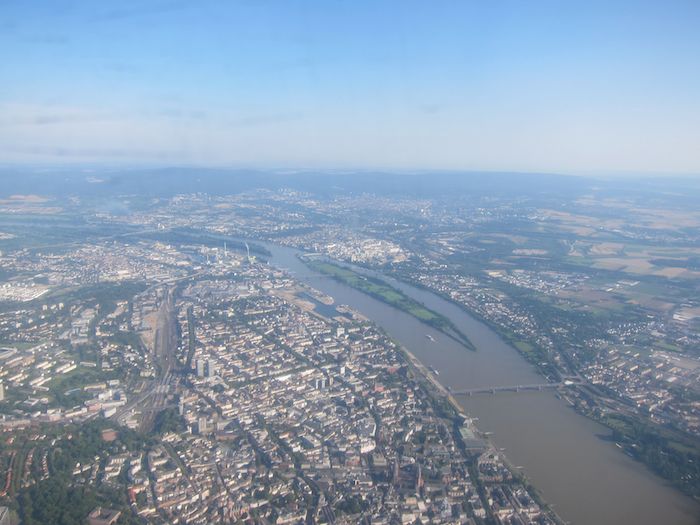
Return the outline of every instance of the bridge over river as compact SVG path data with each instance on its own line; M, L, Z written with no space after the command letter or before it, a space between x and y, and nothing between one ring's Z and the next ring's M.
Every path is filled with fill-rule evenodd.
M573 376L564 378L561 382L552 382L533 384L514 385L486 387L458 390L450 390L451 394L456 395L464 395L469 396L479 394L495 394L501 392L540 391L550 389L556 389L581 384L582 382L581 378Z

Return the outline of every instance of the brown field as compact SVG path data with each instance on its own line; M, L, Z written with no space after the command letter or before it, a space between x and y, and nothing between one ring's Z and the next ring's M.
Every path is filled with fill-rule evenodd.
M618 258L611 258L607 259L597 259L593 266L593 267L598 269L615 270L623 270L627 265L625 260Z
M636 299L631 299L627 301L628 304L639 305L646 308L657 311L662 312L668 312L673 309L676 305L669 303L651 298L649 297L643 296Z
M639 275L652 275L669 278L695 279L700 278L700 272L690 270L680 267L659 267L652 264L649 259L638 257L606 257L604 258L597 258L593 264L593 268L617 271L623 271L627 273Z
M655 272L654 271L655 275L659 275L664 277L673 278L686 277L686 274L694 272L690 272L684 268L676 267L665 267Z
M611 198L599 199L592 195L578 199L576 203L588 206L595 206L622 209L629 213L636 224L640 224L646 227L654 229L675 229L679 227L689 227L700 226L700 211L694 213L690 213L686 210L682 211L671 209L638 207L626 200L617 199Z
M676 231L682 228L695 227L700 227L700 211L690 212L683 210L647 208L635 207L624 201L605 200L598 201L592 198L587 198L576 201L580 203L593 206L601 206L618 208L626 210L629 215L629 220L611 219L601 219L585 215L580 215L548 209L537 210L544 216L546 223L555 223L563 230L572 232L582 236L591 237L598 229L607 230L621 229L628 225L640 226L655 230L667 230Z
M678 314L690 319L700 318L700 307L683 307L678 310Z
M593 307L608 310L621 308L621 301L610 294L604 291L589 289L585 289L583 290L564 290L559 293L559 297L570 300L589 305Z
M679 228L700 226L700 213L690 213L683 211L660 209L632 208L628 211L635 215L639 222L638 224L651 229L666 229L675 230Z
M304 310L311 312L315 309L315 305L310 301L296 295L303 292L303 290L299 288L282 288L280 289L276 289L270 290L271 295L276 296L298 306Z
M488 237L504 238L511 241L515 244L521 245L527 242L528 238L523 236L507 234L496 233L488 235Z
M8 199L0 200L0 202L5 203L41 203L49 201L47 198L37 195L31 194L29 195L11 195Z
M558 222L561 228L582 235L590 236L598 229L604 229L611 230L621 228L624 224L623 220L615 219L600 219L590 216L573 214L549 209L540 209L539 211L546 219L554 222Z
M593 245L590 249L589 252L590 255L602 256L609 255L621 255L624 249L624 244L618 243L607 242Z
M651 275L655 273L656 267L650 263L647 259L640 258L609 257L611 258L601 258L597 259L593 266L602 269L621 270L630 273L645 275Z
M563 224L559 225L560 229L579 235L583 237L590 237L594 235L597 230L593 228L582 226L566 225Z

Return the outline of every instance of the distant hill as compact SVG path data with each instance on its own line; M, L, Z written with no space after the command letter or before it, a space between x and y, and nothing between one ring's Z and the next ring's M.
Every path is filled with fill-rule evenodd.
M180 167L145 169L105 169L85 170L75 169L37 170L0 167L0 197L21 194L107 196L130 194L158 197L165 197L177 194L202 192L214 195L227 194L260 188L275 190L285 188L323 195L366 193L430 197L465 195L480 196L564 196L570 199L580 195L596 193L627 198L644 198L648 205L654 201L693 204L700 196L700 178L634 178L604 179L553 174L491 172L459 172L427 171L408 173L379 171L321 170L278 170L224 169Z

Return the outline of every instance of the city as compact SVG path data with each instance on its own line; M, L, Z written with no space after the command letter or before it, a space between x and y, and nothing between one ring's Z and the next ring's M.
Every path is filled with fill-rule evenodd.
M60 213L73 222L71 209L81 209L81 239L44 240L40 230L19 242L26 229L21 222L8 223L0 262L6 276L0 320L4 486L3 497L27 519L38 490L46 486L81 488L94 506L76 505L86 515L98 508L126 522L191 523L563 523L539 490L491 439L460 398L552 388L562 404L607 426L618 452L644 462L691 495L698 489L696 456L700 429L700 364L693 295L676 296L674 304L650 298L644 275L568 267L546 253L542 242L529 244L524 233L510 233L511 256L493 242L488 254L481 239L504 238L493 227L522 214L516 206L474 207L468 236L448 231L464 230L463 202L362 197L327 200L289 189L228 195L183 194L141 205L133 213L113 215L96 210L88 222L81 208L66 200ZM296 270L271 262L273 245L324 259L405 299L404 281L433 292L490 326L537 371L532 380L489 385L457 383L410 350L361 312L299 275L319 265L296 255ZM464 355L484 351L450 333L455 324L423 327L429 351L441 351L432 330L442 331ZM56 453L86 439L92 455ZM414 323L428 323L419 314L435 314L432 302L421 304ZM316 282L328 287L335 279L317 272ZM619 310L618 302L634 300L635 310ZM592 315L588 310L605 309L625 315ZM473 254L468 265L454 260L461 253ZM644 314L644 308L667 312L664 317ZM351 219L357 228L337 228Z
M700 525L700 0L439 1L209 0L7 0L0 7L0 525Z

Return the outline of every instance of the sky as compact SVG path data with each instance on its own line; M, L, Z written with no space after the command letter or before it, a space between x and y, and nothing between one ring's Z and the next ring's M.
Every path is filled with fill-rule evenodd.
M0 163L35 165L189 165L241 167L430 169L632 174L700 174L700 0L589 0L585 1L429 0L316 0L68 1L0 0Z

